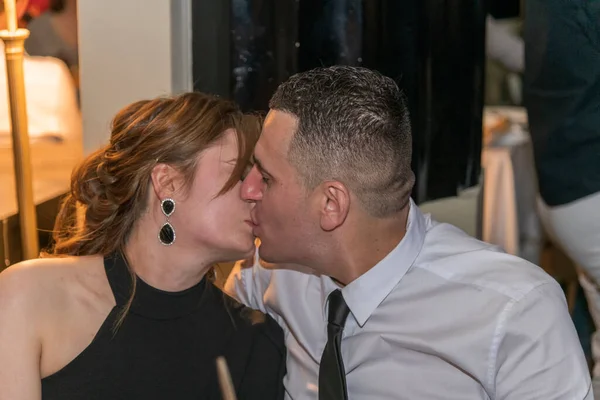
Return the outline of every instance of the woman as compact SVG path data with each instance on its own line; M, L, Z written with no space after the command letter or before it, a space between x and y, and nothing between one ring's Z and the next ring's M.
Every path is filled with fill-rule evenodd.
M73 174L71 190L56 220L55 243L50 257L27 261L8 268L0 276L0 399L20 400L164 399L220 399L216 376L215 359L221 355L226 356L239 399L282 399L282 381L285 365L282 332L273 320L243 308L212 285L209 274L214 264L253 256L254 248L249 205L239 198L240 183L259 132L258 121L243 114L229 102L196 92L175 97L138 102L123 109L113 121L111 140L106 147L89 156Z

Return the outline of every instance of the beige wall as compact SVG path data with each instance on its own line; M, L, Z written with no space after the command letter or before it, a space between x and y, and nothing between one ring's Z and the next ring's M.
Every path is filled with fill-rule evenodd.
M105 143L109 137L109 125L112 118L119 109L134 101L192 89L191 64L191 34L190 5L192 0L78 0L79 27L80 80L84 138L84 152L88 153Z

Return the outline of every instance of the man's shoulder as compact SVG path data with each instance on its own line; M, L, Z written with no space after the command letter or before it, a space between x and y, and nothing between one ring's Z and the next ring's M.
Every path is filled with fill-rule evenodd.
M436 275L446 281L449 286L453 284L475 286L482 292L493 292L511 299L518 300L535 288L546 283L555 283L554 279L539 267L521 258L505 253L498 247L473 238L452 225L446 224L434 224L427 233L421 253L415 262L414 268L425 270Z

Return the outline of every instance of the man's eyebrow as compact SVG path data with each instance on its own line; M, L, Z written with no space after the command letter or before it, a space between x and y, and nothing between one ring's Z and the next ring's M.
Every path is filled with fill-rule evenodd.
M252 162L256 165L261 172L267 174L267 175L272 176L272 175L269 171L265 169L263 165L258 158L254 155L252 158Z

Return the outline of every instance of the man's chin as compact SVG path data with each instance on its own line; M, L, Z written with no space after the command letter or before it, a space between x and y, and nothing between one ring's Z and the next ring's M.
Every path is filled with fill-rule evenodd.
M263 260L269 263L277 263L281 262L281 260L277 253L272 251L272 246L270 246L268 242L264 242L259 239L257 242L258 250L258 254L261 260Z

